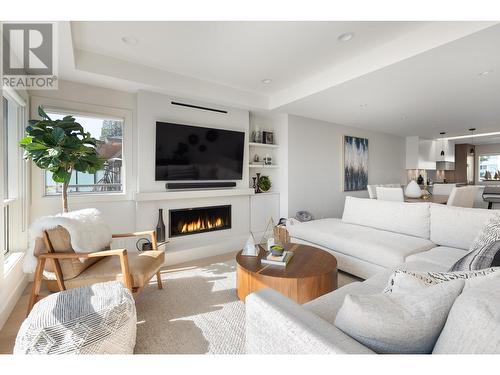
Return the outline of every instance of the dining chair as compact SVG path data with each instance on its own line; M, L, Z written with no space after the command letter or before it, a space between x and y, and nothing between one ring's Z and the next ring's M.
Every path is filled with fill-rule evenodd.
M452 191L456 186L456 184L452 183L447 184L441 183L435 183L432 188L432 194L435 195L443 195L450 196L450 195Z
M403 190L401 187L377 187L376 189L377 199L380 200L395 201L402 202L404 201L404 197Z
M456 187L452 190L447 202L447 205L451 206L472 208L473 206L475 197L477 193L477 187L473 186L465 186L461 187Z
M367 188L370 200L371 199L377 199L377 195L376 191L377 187L390 187L394 188L401 187L401 184L397 184L395 183L393 184L373 184L367 185Z

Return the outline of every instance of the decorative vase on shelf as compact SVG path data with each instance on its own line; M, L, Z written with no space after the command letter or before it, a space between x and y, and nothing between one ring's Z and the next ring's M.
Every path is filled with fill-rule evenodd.
M156 227L156 231L157 241L160 242L164 242L165 240L165 227L163 219L163 209L159 209L159 213L158 222Z
M422 195L422 191L419 186L417 182L414 180L413 180L406 186L405 191L405 196L411 198L420 198Z
M255 193L261 193L261 191L259 186L259 182L261 173L256 173L256 188Z

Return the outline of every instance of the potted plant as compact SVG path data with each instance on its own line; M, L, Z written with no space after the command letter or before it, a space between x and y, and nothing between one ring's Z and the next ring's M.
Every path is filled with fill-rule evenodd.
M73 171L77 171L92 174L103 168L104 160L99 155L96 148L99 141L91 136L90 132L85 132L82 126L76 122L74 116L66 116L61 120L52 120L40 106L37 111L42 120L30 120L26 130L27 136L20 141L20 145L24 150L24 158L32 161L40 168L52 172L52 178L55 182L63 184L62 195L63 212L68 212L68 199L67 195L69 182Z
M258 179L258 186L261 192L268 192L271 188L272 184L270 178L267 176L260 176Z

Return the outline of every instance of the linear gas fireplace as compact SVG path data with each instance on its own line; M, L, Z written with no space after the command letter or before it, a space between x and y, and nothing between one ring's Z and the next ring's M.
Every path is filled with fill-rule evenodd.
M174 237L202 233L212 231L231 229L231 205L223 205L221 206L201 207L169 210L169 237Z

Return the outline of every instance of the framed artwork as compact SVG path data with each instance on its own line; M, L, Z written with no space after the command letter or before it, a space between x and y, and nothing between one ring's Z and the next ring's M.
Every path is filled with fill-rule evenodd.
M344 191L358 191L367 189L368 179L368 140L369 139L349 136L344 136L343 148L344 156L343 154L344 168Z

